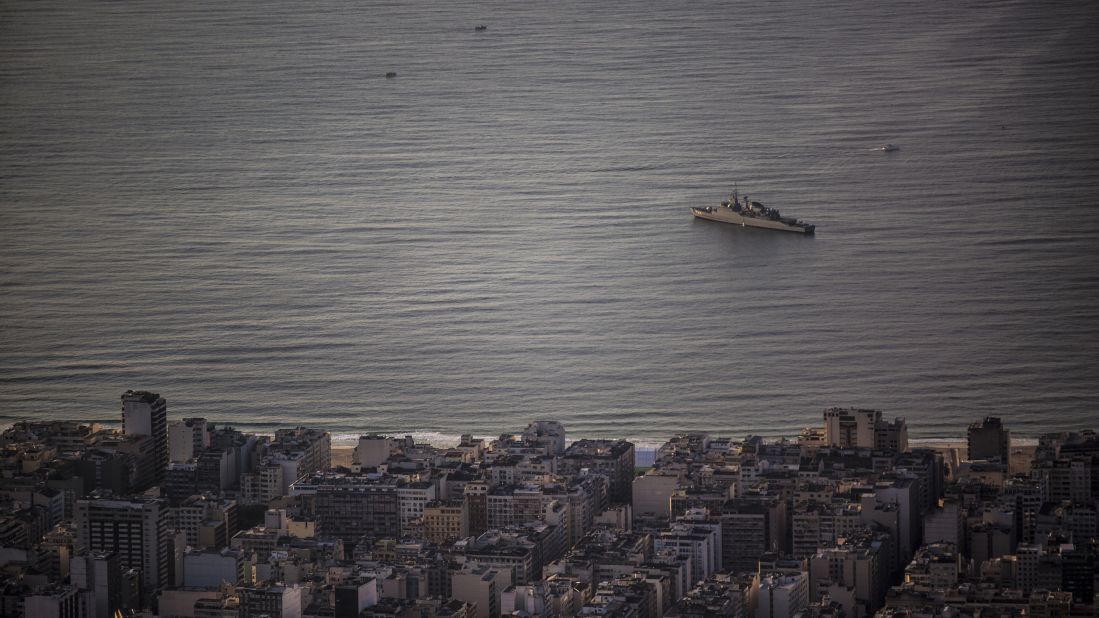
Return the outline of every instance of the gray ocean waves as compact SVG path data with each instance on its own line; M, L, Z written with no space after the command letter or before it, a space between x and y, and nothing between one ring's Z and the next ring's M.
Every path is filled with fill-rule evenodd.
M1098 17L1086 2L924 3L589 3L391 2L72 3L0 3L0 417L114 419L120 391L145 387L166 395L172 415L202 415L252 429L306 423L341 433L376 431L491 435L539 418L560 418L574 435L623 435L651 442L682 430L789 436L832 405L873 406L908 419L913 436L955 436L975 417L997 413L1019 434L1087 426L1099 402L1097 266L1099 163ZM722 200L735 182L740 192L819 226L809 238L691 220L687 207Z

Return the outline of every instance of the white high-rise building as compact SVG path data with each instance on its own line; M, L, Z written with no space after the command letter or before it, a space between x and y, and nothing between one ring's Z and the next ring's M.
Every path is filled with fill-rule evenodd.
M766 574L761 577L757 603L756 618L791 618L799 611L809 606L809 597L808 592L809 584L807 572L795 573L774 573Z
M423 518L426 504L437 498L436 485L430 482L416 482L403 485L397 489L401 531L409 530L412 522Z
M634 514L638 516L652 515L667 519L671 514L671 496L679 487L682 477L681 473L666 473L654 468L644 475L634 478L632 485L632 506Z
M289 586L276 584L263 587L246 587L238 588L240 618L301 618L303 612L302 587L298 585Z
M566 442L566 433L562 423L555 421L532 421L522 434L524 440L542 445L547 449L547 453L551 455L561 455L565 452Z
M703 521L697 523L686 520L673 523L668 530L663 531L652 541L655 553L670 548L675 550L679 556L689 558L691 567L691 582L704 581L720 567L721 543L720 524Z
M825 432L827 443L831 446L836 446L842 448L874 448L877 422L881 417L881 412L874 410L847 408L829 408L824 411Z
M174 462L185 462L196 456L204 449L210 445L210 438L206 418L189 418L170 422L168 426L169 461Z
M352 463L364 467L376 467L386 462L392 453L394 446L394 441L391 437L375 435L360 436L353 452Z
M496 618L500 617L501 599L503 592L511 587L512 582L511 570L502 570L485 565L479 565L467 564L461 571L451 571L452 597L459 600L475 605L477 618Z
M882 412L878 410L847 408L829 408L824 411L824 433L825 443L829 446L843 448L862 448L906 452L908 448L907 426L904 418L897 418L892 422L885 421L882 417Z

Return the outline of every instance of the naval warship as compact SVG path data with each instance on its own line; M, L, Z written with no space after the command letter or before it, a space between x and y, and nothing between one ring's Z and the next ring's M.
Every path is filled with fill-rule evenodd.
M747 226L809 234L815 233L815 226L790 217L783 217L777 209L766 207L761 202L749 201L747 194L741 201L735 189L729 200L723 201L719 206L691 207L691 213L698 218Z

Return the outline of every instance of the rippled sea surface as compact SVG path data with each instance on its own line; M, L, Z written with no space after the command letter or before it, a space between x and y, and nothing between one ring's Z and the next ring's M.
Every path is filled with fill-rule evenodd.
M518 430L535 417L560 419L573 436L624 436L654 442L681 430L790 436L833 405L873 407L907 419L914 437L956 436L981 415L999 414L1018 435L1099 425L1099 13L1092 2L967 1L585 2L148 1L0 2L0 425L21 418L117 419L123 389L155 389L168 399L170 416L199 415L256 430L302 423L345 434L366 431L494 434ZM818 225L813 238L692 220L687 208L721 201L736 182L740 193Z

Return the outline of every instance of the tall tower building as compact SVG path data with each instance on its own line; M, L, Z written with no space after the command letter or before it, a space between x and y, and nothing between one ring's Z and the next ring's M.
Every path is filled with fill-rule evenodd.
M829 408L824 411L825 433L828 445L843 448L874 448L876 441L876 429L881 420L881 412L876 410L849 408Z
M74 518L77 532L75 547L76 552L114 552L122 568L140 570L143 594L149 598L168 585L172 546L168 504L162 499L113 500L107 499L83 499L77 501L74 508Z
M73 585L91 596L88 609L88 618L113 618L117 610L121 608L121 571L118 555L112 551L90 552L73 558L70 564L70 577ZM91 608L94 603L94 612Z
M546 446L548 454L560 456L564 454L566 447L566 433L562 423L555 421L532 421L522 435L524 440Z
M982 422L970 424L967 434L968 459L972 461L979 460L998 460L1004 463L1009 463L1011 439L1009 430L1003 426L1000 418L988 416L984 418Z
M635 449L633 443L623 440L605 440L581 439L570 445L559 459L559 471L563 474L579 475L582 469L586 468L596 473L605 475L609 480L609 499L616 503L632 503L632 484L635 472Z
M885 421L880 410L832 407L824 411L825 441L829 446L843 448L865 448L892 451L900 453L907 452L908 448L907 426L904 418L897 418L892 422Z
M194 457L198 457L202 451L210 446L210 435L206 418L187 418L168 423L167 429L168 433L169 457L170 462L186 462Z
M130 435L146 435L154 437L156 466L155 477L157 484L163 481L169 460L166 402L159 394L143 391L128 390L121 396L122 404L123 433Z
M809 582L808 574L804 572L794 574L790 573L771 573L761 575L756 618L778 618L784 616L793 616L809 605Z

